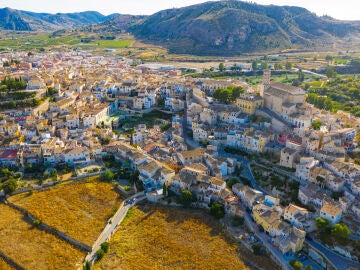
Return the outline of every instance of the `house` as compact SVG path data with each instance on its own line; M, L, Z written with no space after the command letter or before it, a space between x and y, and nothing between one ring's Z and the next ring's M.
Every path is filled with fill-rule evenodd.
M247 114L254 114L257 109L263 107L264 103L264 99L260 96L255 94L243 93L236 99L235 103L238 108L243 112Z
M330 224L333 225L339 222L341 218L342 214L342 208L338 205L333 202L327 201L325 202L324 202L322 207L320 210L320 217L329 221L330 221Z
M280 163L281 166L289 168L295 168L296 166L296 164L299 160L299 156L298 151L291 148L286 147L281 150Z
M243 185L239 183L237 183L232 186L232 190L241 200L247 207L252 208L252 207L256 201L258 201L262 198L264 197L263 193L246 185Z
M84 147L76 147L74 148L65 150L63 154L64 156L65 163L72 165L81 165L90 163L90 151L88 148Z
M315 223L311 213L307 210L304 208L302 208L293 204L289 204L284 210L284 219L288 221L294 226L307 232L310 232L316 229Z
M265 231L273 236L284 233L277 228L278 222L282 220L281 219L282 213L280 209L276 207L269 207L263 204L258 204L253 207L252 211L253 213L253 217L257 225L261 226ZM277 225L275 229L274 229L274 225Z
M187 165L188 164L197 162L200 163L202 162L205 151L205 150L200 148L196 148L196 149L184 151L177 153L177 155L180 161L183 165Z
M150 160L138 165L138 169L140 173L140 178L144 179L148 178L152 178L158 171L161 167L158 164L158 163L153 160Z
M290 252L295 253L299 252L303 248L303 244L305 240L306 232L302 230L295 227L292 227L287 235L279 237L276 242L277 243L280 250L283 254Z
M300 180L304 180L308 181L308 180L310 177L310 173L311 169L315 167L318 163L318 161L313 157L301 157L299 162L296 166L296 170L295 174Z
M0 150L0 166L6 167L11 166L18 166L18 165L20 161L18 155L18 150L16 149L6 149L4 150Z

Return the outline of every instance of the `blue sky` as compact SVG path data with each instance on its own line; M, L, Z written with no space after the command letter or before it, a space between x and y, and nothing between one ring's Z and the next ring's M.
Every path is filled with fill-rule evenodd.
M151 14L162 9L185 6L203 2L207 2L202 0L0 0L0 7L7 7L38 12L48 12L52 13L61 12L70 12L90 10L95 10L107 15L112 13L143 14ZM261 4L292 5L304 7L320 15L329 15L339 19L356 20L360 20L360 0L271 0L253 0L251 1Z

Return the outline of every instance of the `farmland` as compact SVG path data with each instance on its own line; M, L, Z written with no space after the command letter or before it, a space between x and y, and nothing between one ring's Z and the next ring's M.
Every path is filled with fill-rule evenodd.
M12 270L15 268L13 268L9 265L1 258L0 259L0 269L5 270Z
M132 46L133 42L133 40L100 40L87 44L90 46L100 47L105 48L114 48L112 49L121 48L127 48Z
M167 208L156 206L140 206L129 211L127 216L111 240L110 249L108 253L100 262L95 265L94 269L248 269L243 262L237 251L237 245L225 236L219 223L210 216L198 210Z
M95 181L82 182L67 184L61 184L46 191L31 193L17 195L9 198L9 201L25 209L38 219L77 240L83 243L91 246L98 236L104 227L108 219L120 204L122 200L119 195L114 189L112 184Z
M66 242L59 239L52 235L38 229L29 224L24 218L22 214L3 204L0 204L0 211L1 215L0 224L0 251L8 256L26 269L76 269L81 263L85 254L85 253L78 250ZM0 269L13 269L4 262L5 261L0 260Z

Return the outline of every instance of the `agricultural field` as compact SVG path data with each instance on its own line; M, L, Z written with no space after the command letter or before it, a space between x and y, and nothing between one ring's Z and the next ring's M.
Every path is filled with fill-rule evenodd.
M22 194L17 195L9 198L9 201L25 209L41 221L51 226L77 240L83 243L91 246L103 229L108 219L116 210L122 201L121 197L114 189L113 184L94 181L88 182L77 182L62 184L56 186L46 191Z
M1 258L0 259L0 269L5 270L14 270L14 268L13 268L9 265Z
M47 35L44 34L40 35L25 37L17 37L6 39L0 39L0 49L8 49L6 48L18 49L29 50L29 49L42 48L51 46L74 45L80 43L80 39L76 37L72 36L60 37L50 37Z
M131 47L134 41L132 40L97 40L97 41L85 44L83 44L84 46L97 47L108 48L112 49L121 48L126 48Z
M94 269L249 269L243 261L241 256L238 252L238 246L229 238L223 233L223 230L217 220L200 210L173 208L146 205L137 207L129 211L127 216L111 240L109 251L101 261L94 265Z
M66 242L59 239L51 234L49 234L34 227L24 220L23 214L3 204L0 204L0 211L1 215L0 224L0 251L8 256L26 269L35 269L39 270L44 269L75 269L80 266L85 255L85 252L79 251L71 245ZM0 260L0 269L13 269L4 262Z

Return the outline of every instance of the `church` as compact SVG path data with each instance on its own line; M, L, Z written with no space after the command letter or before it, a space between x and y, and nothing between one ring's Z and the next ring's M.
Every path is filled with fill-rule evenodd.
M271 72L270 70L265 70L263 78L263 90L262 94L264 99L264 107L268 108L279 115L283 114L284 109L291 107L295 105L300 105L304 104L306 97L305 91L301 88L287 85L282 83L270 82Z

